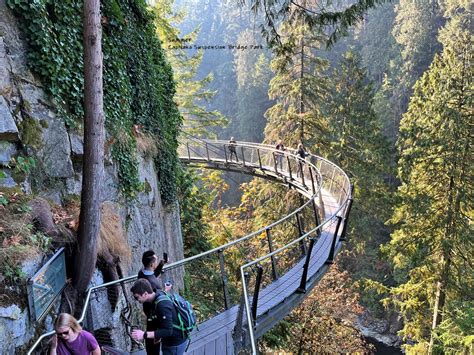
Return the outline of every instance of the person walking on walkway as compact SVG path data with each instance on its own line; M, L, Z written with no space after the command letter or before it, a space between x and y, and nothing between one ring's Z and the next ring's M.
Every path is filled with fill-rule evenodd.
M95 337L90 333L82 329L82 328L77 321L72 315L66 313L62 313L55 319L54 328L56 333L51 340L49 355L68 355L72 354L87 355L101 355L101 350Z
M238 163L238 159L236 151L236 143L237 143L234 138L235 137L231 137L228 143L228 147L230 158L229 160L232 161L232 157L235 156L235 159Z
M298 162L297 176L298 178L301 177L302 173L302 169L305 162L305 159L308 154L305 149L302 143L299 143L296 151L295 154L300 158Z
M176 309L171 300L167 299L159 301L159 297L165 293L159 290L154 292L151 285L147 279L138 279L130 290L137 301L142 304L152 304L154 307L147 307L148 311L147 318L151 323L150 330L144 331L137 329L132 331L132 338L136 340L153 339L155 345L161 341L161 350L163 355L183 355L186 349L188 341L180 330L172 326L178 323L178 317ZM159 347L155 347L154 354L159 355Z
M279 152L276 153L276 163L279 169L281 169L283 165L283 158L284 154ZM280 139L275 147L275 149L283 152L284 150L285 152L285 147L283 144L282 140Z

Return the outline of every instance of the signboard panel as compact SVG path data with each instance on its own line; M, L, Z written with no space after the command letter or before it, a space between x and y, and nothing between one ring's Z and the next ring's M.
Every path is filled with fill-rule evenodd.
M28 293L30 313L31 317L38 322L44 316L60 293L61 293L66 284L66 274L64 248L60 248L53 256L33 277L29 279L27 289L28 287Z

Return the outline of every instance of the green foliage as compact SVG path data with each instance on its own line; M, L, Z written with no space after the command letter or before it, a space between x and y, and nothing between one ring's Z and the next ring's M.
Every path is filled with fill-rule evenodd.
M29 115L27 111L23 110L22 111L23 120L18 124L19 131L21 136L21 140L24 145L32 147L37 148L41 147L42 142L41 137L42 128L38 121Z
M15 159L12 159L12 162L15 166L15 171L20 172L26 175L30 175L32 168L33 170L36 166L36 160L32 157L26 157L20 156Z
M160 0L155 2L154 7L155 21L158 35L162 41L162 45L166 53L167 57L173 68L174 78L177 83L175 99L184 120L184 124L183 128L187 133L204 136L208 136L210 127L222 126L227 124L227 120L218 110L208 110L205 106L214 96L216 92L208 89L209 84L212 82L213 78L212 74L208 74L202 79L196 79L198 69L201 64L204 53L202 50L193 55L189 55L186 50L180 47L181 45L192 46L195 41L199 31L195 30L183 37L178 29L178 25L182 22L185 15L183 11L175 13L172 11L173 0Z
M108 137L107 145L111 145L110 152L112 157L118 164L118 173L120 180L120 190L126 198L134 198L143 187L138 178L138 160L136 150L136 138L133 134L134 125L138 125L156 139L156 144L160 149L155 161L158 172L162 199L166 205L174 200L176 195L175 180L177 161L177 135L182 120L173 99L175 91L171 68L165 59L154 25L154 16L148 10L143 0L124 1L108 0L102 3L103 50L104 64L104 107ZM29 57L29 65L41 78L67 125L71 127L80 126L83 119L83 90L82 1L78 0L62 2L47 0L32 1L24 0L9 0L8 4L22 20L26 37L30 46Z
M9 253L19 253L24 252L27 247L25 246L19 246L15 248L10 248L5 251L0 251L0 265L2 269L2 274L7 280L11 284L18 283L25 279L26 275L23 272L20 265L16 265L14 261L11 260L8 256Z
M8 198L1 193L0 194L0 206L4 206L8 205L9 201Z
M378 85L382 83L383 77L390 69L390 60L396 56L399 50L391 32L395 16L395 6L399 1L393 1L370 10L364 20L364 24L358 37L358 41L361 47L360 52L363 66L367 68L368 74L373 81Z
M259 345L265 349L288 349L291 341L291 337L290 328L295 325L285 319L284 319L278 323L269 331L263 335L259 341ZM265 354L265 350L260 350Z
M36 230L30 216L31 208L29 203L32 197L31 195L26 195L16 191L9 192L0 192L0 277L6 277L6 284L14 286L25 284L19 280L24 280L25 276L21 270L22 263L36 255L46 253L50 251L52 238Z
M209 227L203 219L204 210L211 202L212 196L198 187L198 179L194 172L190 170L185 170L181 169L178 178L178 192L180 208L182 232L184 237L184 249L186 257L192 256L211 249L211 245L206 236L209 231Z
M249 50L236 51L234 60L238 86L237 97L237 108L236 121L233 125L238 127L238 135L243 140L253 142L261 142L263 139L263 133L266 122L264 115L265 111L271 106L271 102L268 98L268 87L272 74L269 68L269 57L268 53L257 50L247 49ZM246 30L239 35L237 43L251 44L260 42L261 38L253 33L251 30Z
M473 320L463 316L467 323L457 324L457 308L463 315L467 306L472 305L474 292L474 270L471 260L474 253L472 219L473 184L472 167L472 114L473 100L471 79L474 73L471 64L473 57L469 15L460 10L439 34L444 48L441 56L436 56L430 68L415 85L408 110L401 121L399 147L399 176L402 183L398 192L398 203L391 220L396 227L392 240L386 248L396 268L400 285L392 289L393 301L399 308L404 319L403 335L416 341L422 346L427 345L432 337L432 351L439 352L443 350L443 343L457 344L456 352L466 351L459 339L465 339L472 334ZM436 328L431 330L435 315L442 316L442 323L435 322Z
M336 41L347 34L348 29L362 19L368 9L372 8L379 4L387 2L386 0L360 0L353 2L350 6L338 7L329 2L323 6L317 2L304 2L295 6L292 1L256 0L242 0L242 3L249 4L252 9L255 13L265 13L265 21L261 26L262 32L268 43L272 46L277 47L280 51L288 48L281 42L285 35L279 32L276 25L282 22L288 22L292 27L303 21L308 24L310 31L319 31L326 26L330 34L326 42L328 46L332 46Z
M309 24L303 23L294 24L287 22L282 25L282 31L285 35L285 46L289 49L286 53L276 55L271 62L271 68L276 75L271 79L268 93L271 100L275 100L275 104L265 112L267 123L265 130L266 141L275 142L282 138L287 146L295 146L300 142L304 142L307 147L318 146L320 152L324 147L328 133L327 120L323 115L322 108L324 103L327 99L328 91L327 87L328 83L327 77L324 72L329 64L318 56L316 50L321 47L324 37L320 31L311 32Z

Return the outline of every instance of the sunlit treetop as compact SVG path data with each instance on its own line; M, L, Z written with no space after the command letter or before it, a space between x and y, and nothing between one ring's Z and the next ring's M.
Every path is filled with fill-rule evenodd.
M320 30L328 33L327 46L330 47L340 38L347 34L347 30L358 21L362 19L367 10L380 4L387 2L387 0L367 0L343 1L342 4L334 4L332 0L240 0L241 5L245 5L250 6L255 15L260 13L264 15L264 22L260 24L263 36L267 41L269 45L277 50L285 50L279 31L279 25L283 22L296 23L304 21L310 28Z

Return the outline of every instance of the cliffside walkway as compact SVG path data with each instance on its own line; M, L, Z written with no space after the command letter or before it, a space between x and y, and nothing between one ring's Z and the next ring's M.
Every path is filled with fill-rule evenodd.
M189 274L190 270L204 266L216 269L212 275L201 275L203 282L185 280L187 296L191 299L198 296L207 303L196 310L200 317L199 330L192 334L187 354L234 354L244 347L257 354L257 340L296 307L306 296L324 274L340 249L345 237L353 196L350 180L344 172L334 164L320 157L312 155L303 160L294 155L291 150L279 151L268 145L237 142L231 158L228 141L204 141L189 136L180 143L179 154L181 162L191 167L238 172L263 178L285 186L296 193L289 193L290 208L288 212L278 214L275 210L276 221L258 230L209 251L166 265L165 271ZM97 329L99 322L101 330L116 327L115 331L104 334L102 343L129 350L138 347L127 336L130 332L130 319L139 318L128 293L130 283L137 279L135 275L117 281L93 287L89 290L81 320L90 329ZM121 312L114 309L111 320L99 320L98 313L102 306L93 304L101 292L114 300ZM46 333L38 340L34 347L49 337L53 333ZM121 336L117 336L117 322L123 326ZM122 291L110 292L120 286ZM108 328L103 325L108 322L112 324ZM100 343L100 335L95 334Z

